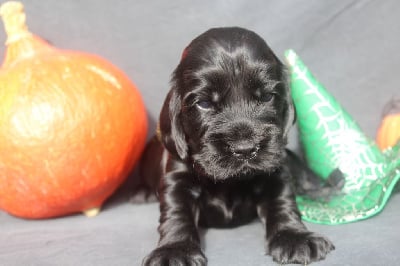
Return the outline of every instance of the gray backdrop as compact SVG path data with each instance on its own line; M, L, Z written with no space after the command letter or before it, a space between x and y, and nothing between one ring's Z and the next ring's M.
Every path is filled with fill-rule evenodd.
M168 87L169 77L179 60L182 50L195 36L214 26L241 26L251 29L263 36L281 59L285 49L293 48L301 57L318 78L356 120L369 137L374 138L381 119L381 112L386 102L395 97L400 98L400 91L398 86L400 63L400 1L394 0L378 1L309 0L211 1L165 1L91 0L69 1L24 1L30 30L61 48L80 50L98 54L112 62L124 71L139 87L147 107L151 124L149 135L153 133L155 122ZM99 216L90 219L80 215L40 221L29 221L12 217L0 211L0 265L140 265L141 258L155 247L157 240L158 204L132 205L128 201L133 182L128 182L109 201ZM398 227L400 197L397 193L390 201L381 214L366 221L337 226L307 225L312 229L328 236L335 242L336 249L321 265L398 265L400 260L399 250L400 234ZM208 230L205 235L205 251L211 266L226 265L274 265L271 258L263 255L263 230L257 221L249 225L227 230ZM296 133L294 129L289 146L298 147ZM0 40L5 40L4 31L0 31ZM5 52L1 46L0 55Z

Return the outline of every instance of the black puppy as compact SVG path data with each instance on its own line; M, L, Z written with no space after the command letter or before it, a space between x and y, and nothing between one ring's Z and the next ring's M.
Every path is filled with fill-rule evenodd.
M150 187L158 187L161 214L159 230L160 236L158 247L144 259L143 265L206 265L207 261L202 251L197 227L233 227L249 222L258 216L265 227L266 252L272 256L274 261L281 263L308 263L323 259L335 247L328 239L307 230L302 222L295 200L295 189L317 196L319 187L329 188L296 158L294 154L286 150L287 135L295 116L285 73L285 68L264 41L254 32L240 28L216 28L208 31L193 40L184 51L181 61L173 74L172 87L166 99L160 115L158 137L151 141L143 157L141 174L144 181Z

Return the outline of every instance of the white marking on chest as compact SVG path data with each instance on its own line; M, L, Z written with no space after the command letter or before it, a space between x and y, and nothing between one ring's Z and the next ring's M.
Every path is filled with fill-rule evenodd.
M228 208L226 204L222 199L217 198L213 198L209 200L209 204L215 207L216 207L221 210L224 215L225 219L229 221L230 220L233 218L233 213L232 208Z

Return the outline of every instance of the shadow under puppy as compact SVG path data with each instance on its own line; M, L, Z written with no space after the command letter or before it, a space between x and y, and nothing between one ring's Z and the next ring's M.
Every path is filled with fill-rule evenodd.
M288 86L285 67L262 39L252 31L236 27L211 29L194 39L184 51L180 62L173 74L171 88L164 103L159 120L159 135L151 140L142 158L141 171L142 182L148 187L157 190L161 212L159 230L160 236L158 247L143 260L143 265L207 265L207 260L201 248L198 226L207 227L234 227L251 221L258 216L265 228L266 253L272 256L273 260L280 263L308 263L323 259L335 247L328 239L315 233L308 231L303 223L295 201L295 191L318 197L321 190L327 195L335 190L316 176L292 153L285 149L289 129L294 122L295 114Z

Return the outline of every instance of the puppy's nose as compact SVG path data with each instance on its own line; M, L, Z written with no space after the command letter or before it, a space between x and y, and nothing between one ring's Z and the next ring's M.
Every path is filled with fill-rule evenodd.
M243 159L250 159L255 158L259 149L259 146L249 141L242 141L235 144L230 147L233 155L238 158Z

